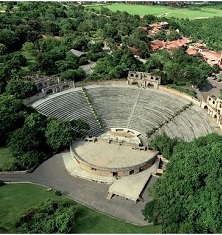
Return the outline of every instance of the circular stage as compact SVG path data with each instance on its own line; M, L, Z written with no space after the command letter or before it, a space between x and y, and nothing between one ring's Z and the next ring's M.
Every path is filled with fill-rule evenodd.
M158 153L157 151L147 150L140 149L133 144L127 143L114 142L109 142L109 140L105 139L98 138L95 142L76 141L72 144L71 151L73 158L77 161L81 168L85 170L98 175L109 176L124 176L137 173L147 169L155 163L156 156Z

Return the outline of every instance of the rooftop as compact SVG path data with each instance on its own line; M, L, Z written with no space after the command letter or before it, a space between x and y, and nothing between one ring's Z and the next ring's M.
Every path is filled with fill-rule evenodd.
M217 59L217 60L221 59L221 54L213 51L208 50L210 51L206 50L208 51L202 51L201 53L205 58L213 60Z
M198 48L193 47L189 47L186 51L187 54L195 56L193 55L197 55L199 50L198 49Z
M71 49L70 52L72 52L75 56L80 57L83 55L85 55L85 53L74 49Z
M134 47L127 46L128 49L134 54L138 56L141 56L142 54L139 50ZM117 45L117 50L121 50L122 49L122 45L120 44L121 45Z
M167 42L165 47L168 49L177 48L184 46L191 41L187 38L183 38L181 39L180 39L172 41Z

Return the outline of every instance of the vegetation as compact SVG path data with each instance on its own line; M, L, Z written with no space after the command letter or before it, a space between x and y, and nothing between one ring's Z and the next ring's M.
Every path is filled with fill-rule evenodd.
M9 161L8 165L2 168L2 170L6 168L12 170L26 170L36 166L43 162L47 158L58 152L63 150L68 147L70 143L76 136L76 131L73 130L71 123L59 121L52 118L48 118L38 113L30 108L24 106L20 100L17 100L14 96L5 94L0 96L0 112L1 118L0 122L1 134L0 133L2 147L7 145L9 151L8 155L12 156ZM76 130L88 127L84 126L83 128L84 122L76 121L74 126ZM5 160L5 157L1 158Z
M30 184L10 184L1 187L0 195L2 202L0 206L0 211L2 212L0 215L0 231L8 233L19 233L15 226L24 213L24 211L30 211L29 208L39 208L41 204L45 206L45 203L49 204L48 199L55 201L62 205L62 204L66 203L70 204L73 208L77 208L77 221L73 223L74 229L70 232L75 233L129 233L127 234L136 233L161 233L161 226L138 226L127 223L110 217L99 213L93 210L83 206L62 196L56 196L54 191L47 191L47 189L36 185ZM42 232L46 234L46 231Z
M146 14L154 15L158 17L162 17L171 18L169 17L181 18L198 19L198 18L202 19L207 18L218 16L222 16L220 6L210 5L209 6L205 5L195 6L193 5L182 8L178 8L170 6L150 5L141 5L139 1L138 4L127 4L127 5L122 3L104 4L94 4L86 5L87 10L88 9L94 9L94 11L100 12L103 8L107 8L113 12L124 11L125 11L130 14L135 15L148 15Z
M56 153L62 150L69 145L72 141L75 134L74 130L72 128L71 124L68 122L63 122L56 120L51 120L47 125L45 132L46 141L48 145L52 148L54 153Z
M161 50L151 56L144 66L145 66L145 71L150 71L154 73L158 73L162 75L161 82L164 84L174 84L178 86L189 84L192 84L198 86L206 83L206 75L216 71L217 69L216 67L212 67L207 64L202 62L199 58L193 57L185 53L183 49L174 50L170 55L166 50Z
M170 159L170 163L168 163L164 176L153 186L152 193L153 201L147 203L143 212L147 220L156 224L162 224L164 233L222 233L222 216L221 212L222 207L221 202L222 171L220 166L222 161L221 149L222 145L222 136L215 134L210 134L207 136L196 139L189 143L181 141L171 140L166 136L156 137L152 145L156 150L156 147L160 149L161 153L166 154L166 157Z
M50 75L56 75L64 79L78 81L85 79L85 78L93 80L102 79L116 79L125 78L129 70L151 71L159 69L162 72L164 84L173 83L178 85L190 83L197 85L204 83L207 76L213 70L199 59L180 53L180 58L178 62L173 58L169 56L160 56L150 50L150 42L146 32L138 26L144 26L149 28L149 24L162 20L166 20L163 16L159 18L155 16L145 14L142 20L138 15L131 15L126 12L113 12L102 6L99 11L93 10L92 5L85 8L77 3L62 4L55 2L50 5L46 3L37 4L33 2L11 2L8 14L1 14L0 53L0 91L15 95L18 98L24 98L33 94L36 91L32 83L23 81L23 76L32 73L38 73ZM161 31L154 37L160 39L173 40L185 36L189 36L195 40L206 38L207 42L213 42L220 49L220 42L215 38L219 38L220 31L214 32L215 26L220 21L215 18L205 21L195 21L173 19L167 19L170 26L168 33ZM93 70L93 74L87 77L85 73L80 67L90 61L96 61L97 65ZM139 60L134 57L133 51L137 50L141 58L148 59L145 67ZM102 49L104 41L111 47L112 55L105 53ZM70 52L72 48L86 53L79 57ZM165 6L151 6L143 5L144 8L168 8ZM127 7L137 8L142 6L128 4ZM126 6L123 4L111 4L107 7L114 6ZM201 36L198 35L199 29L202 29ZM175 10L181 11L181 9L173 8ZM116 46L121 44L118 50ZM174 31L177 29L181 31Z
M15 97L19 99L23 99L31 96L37 93L37 88L34 82L30 81L24 81L20 79L11 79L7 84L5 90L6 88L6 93L10 94L11 95L15 95Z
M183 32L183 34L190 38L195 42L196 41L203 41L207 46L209 48L213 50L220 51L221 49L221 44L222 46L221 40L218 40L219 36L222 32L222 26L221 28L222 23L220 17L213 17L215 18L196 20L192 21L188 19L184 19L179 21L177 21L179 25L179 29Z
M164 40L174 40L186 35L195 42L200 40L206 43L209 48L219 51L222 47L221 36L222 24L219 16L210 19L190 20L186 18L208 17L221 15L221 10L212 8L208 6L195 7L191 6L182 9L163 6L142 6L145 11L138 4L133 6L134 12L126 13L132 10L130 5L120 4L110 4L98 9L91 5L85 8L76 2L67 4L56 2L51 3L43 2L5 2L0 5L6 11L0 15L0 142L1 147L0 170L22 170L29 169L39 164L52 155L67 148L70 142L81 132L89 129L88 125L81 120L73 120L69 123L56 120L37 113L31 108L25 107L21 100L35 93L36 87L33 82L24 80L24 76L33 74L56 75L64 80L80 81L84 79L94 80L101 79L118 79L125 78L130 70L137 70L161 75L162 83L178 89L178 86L191 85L199 86L205 84L207 76L218 69L205 64L200 58L187 55L184 49L173 51L169 53L164 49L154 53L150 48L150 40L145 32L139 26L148 27L152 23L159 21L168 21L170 26L168 34L163 29L154 38ZM144 212L145 217L156 224L163 224L163 232L172 233L221 233L221 226L221 146L221 137L213 134L187 143L177 140L172 140L163 135L152 140L149 146L159 150L170 162L165 175L154 187L152 192L154 200L146 205ZM0 197L3 201L0 206L0 231L6 232L55 233L81 232L128 233L135 232L139 233L160 232L160 227L140 227L117 221L74 203L68 202L63 199L59 202L46 202L40 205L46 198L59 199L56 195L45 191L40 193L38 186L23 185L11 186L1 186ZM92 74L88 77L80 67L90 61L97 62ZM112 54L105 53L102 49L104 41L111 48ZM134 56L133 52L138 54L148 61L144 64ZM84 52L82 56L73 55L71 48ZM75 212L76 208L81 208L79 218ZM124 12L107 9L116 7ZM171 18L166 18L173 15L185 19ZM71 223L77 219L71 232ZM35 197L28 195L29 191ZM57 190L56 194L62 193ZM141 14L146 16L140 18ZM97 113L97 118L101 121Z
M53 201L49 200L43 203L37 207L30 208L23 213L20 217L18 222L16 224L17 232L20 233L69 233L75 231L74 227L76 227L77 214L78 212L76 207L69 202Z
M0 171L8 171L12 168L14 159L8 148L4 147L1 147L0 150Z
M184 93L188 93L187 94L196 98L196 92L185 88L180 86L176 86L175 84L170 84L166 86L180 91Z

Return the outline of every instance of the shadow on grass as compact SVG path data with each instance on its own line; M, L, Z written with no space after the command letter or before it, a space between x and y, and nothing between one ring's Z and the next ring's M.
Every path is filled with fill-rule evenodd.
M93 213L89 213L89 209L87 208L82 207L84 206L80 206L78 207L77 218L77 227L75 229L75 233L85 233L83 232L88 231L98 224L101 218L102 217Z

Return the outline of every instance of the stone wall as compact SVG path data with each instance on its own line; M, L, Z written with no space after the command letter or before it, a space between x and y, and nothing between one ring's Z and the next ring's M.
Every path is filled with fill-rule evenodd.
M130 85L136 84L140 87L148 87L153 86L154 88L158 88L161 82L161 77L159 76L153 75L149 73L141 72L129 71L127 79L127 83Z
M122 176L127 176L129 175L138 173L142 171L146 170L152 166L154 162L157 157L157 155L155 155L150 159L147 161L137 165L129 167L125 167L116 169L112 168L101 167L95 166L97 165L90 164L84 160L79 156L78 156L72 148L70 145L70 151L71 155L76 161L82 169L93 174L109 177ZM131 151L135 151L137 150L133 150Z
M222 100L215 96L208 96L207 101L207 102L202 101L200 105L200 107L206 110L207 110L208 115L213 119L220 128L222 131Z

